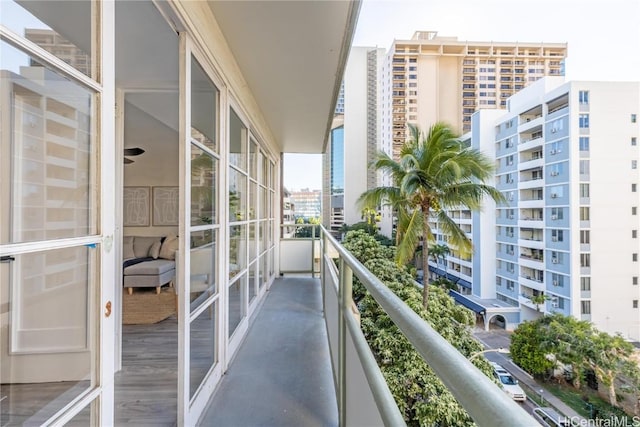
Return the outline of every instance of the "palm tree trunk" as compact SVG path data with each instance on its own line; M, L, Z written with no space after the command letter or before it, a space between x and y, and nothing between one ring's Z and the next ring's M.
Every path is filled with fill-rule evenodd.
M422 248L422 258L423 280L423 306L426 310L428 307L429 294L428 271L428 259L429 255L428 244L428 237L427 233L428 227L428 208L422 207L424 222Z

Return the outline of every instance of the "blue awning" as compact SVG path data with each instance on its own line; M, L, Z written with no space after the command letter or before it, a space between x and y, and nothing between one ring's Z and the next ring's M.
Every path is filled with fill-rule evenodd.
M445 273L442 269L436 268L435 271L436 274L443 277L445 276Z
M472 287L471 283L465 280L461 279L459 280L458 280L457 284L464 287L471 289Z
M429 265L428 269L429 269L430 272L436 272L437 268L433 266Z
M460 278L452 274L448 273L446 273L446 278L455 284L459 279Z
M455 301L460 304L479 314L485 314L486 310L485 308L479 304L472 301L456 291L450 290L449 295L454 298Z

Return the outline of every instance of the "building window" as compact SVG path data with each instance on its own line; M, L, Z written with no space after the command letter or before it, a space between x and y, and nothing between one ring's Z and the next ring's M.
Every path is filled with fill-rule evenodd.
M582 151L589 151L589 144L590 142L589 137L580 137L579 140L579 150Z
M586 315L592 314L591 313L591 301L587 300L583 300L582 302L581 300L581 314Z
M632 256L632 260L633 262L637 262L638 260L638 253L633 253Z
M552 208L551 211L551 220L559 220L563 219L563 208Z
M506 165L508 166L513 165L514 161L514 156L512 155L508 156L507 155L506 161Z
M563 276L556 273L553 273L552 276L552 285L556 287L563 287L564 283Z
M579 127L582 128L589 128L589 114L580 114L579 117Z
M580 280L581 291L591 291L591 286L590 277L581 277Z
M633 192L637 192L637 184L633 183L631 185L631 191Z
M551 231L551 240L554 242L562 242L563 240L563 230L553 229Z
M580 243L583 244L590 244L590 230L580 230Z
M633 215L637 215L637 206L636 208L635 206L631 208L631 212L632 210L631 214Z
M514 281L510 280L507 280L506 283L506 289L510 291L513 291L515 286Z
M583 198L589 198L590 196L590 189L589 184L580 184L580 197Z
M590 208L588 207L580 207L580 220L583 221L589 221L590 219Z
M631 144L632 146L636 146L637 144L637 138L635 137L631 137Z
M638 276L633 276L632 279L632 285L638 285Z
M633 169L637 169L637 160L632 160L631 163L631 168Z
M590 254L588 253L581 253L580 255L580 259L581 267L590 267Z
M637 230L632 230L632 238L635 238L633 239L637 238Z
M637 121L637 115L635 114L631 114L631 121L632 123L636 123Z
M633 308L638 308L638 300L633 300L632 303Z
M579 92L579 103L582 104L588 104L589 102L589 91L582 90L580 91Z
M580 160L579 163L579 170L581 175L588 175L590 172L590 161L588 160Z

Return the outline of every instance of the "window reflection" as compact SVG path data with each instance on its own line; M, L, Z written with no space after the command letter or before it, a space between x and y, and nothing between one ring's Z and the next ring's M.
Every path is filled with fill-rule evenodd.
M15 243L83 236L96 233L97 190L94 171L90 168L95 162L97 148L92 144L91 113L95 101L93 93L39 63L6 43L0 42L0 65L3 70L19 69L19 74L11 71L3 72L0 78L0 85L8 91L9 99L2 100L4 108L0 108L1 123L8 123L11 137L2 139L0 147L0 184L2 191L12 195L9 203L0 208L0 216L4 218L0 231L0 243ZM12 109L6 108L9 101Z
M91 76L91 15L92 1L24 1L2 0L2 13L0 13L0 23L20 36L25 38L62 60L87 76Z
M218 152L218 145L216 136L217 126L219 91L209 78L196 59L192 57L191 64L191 138L201 143L216 153Z
M217 223L216 204L216 194L217 176L218 160L201 149L192 144L191 151L191 226Z

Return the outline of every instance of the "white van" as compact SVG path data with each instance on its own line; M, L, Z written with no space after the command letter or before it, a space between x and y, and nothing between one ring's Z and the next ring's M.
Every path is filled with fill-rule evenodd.
M496 363L492 362L494 376L499 382L504 391L513 399L517 401L526 401L526 395L518 383L518 380L516 379L507 371L500 365Z

